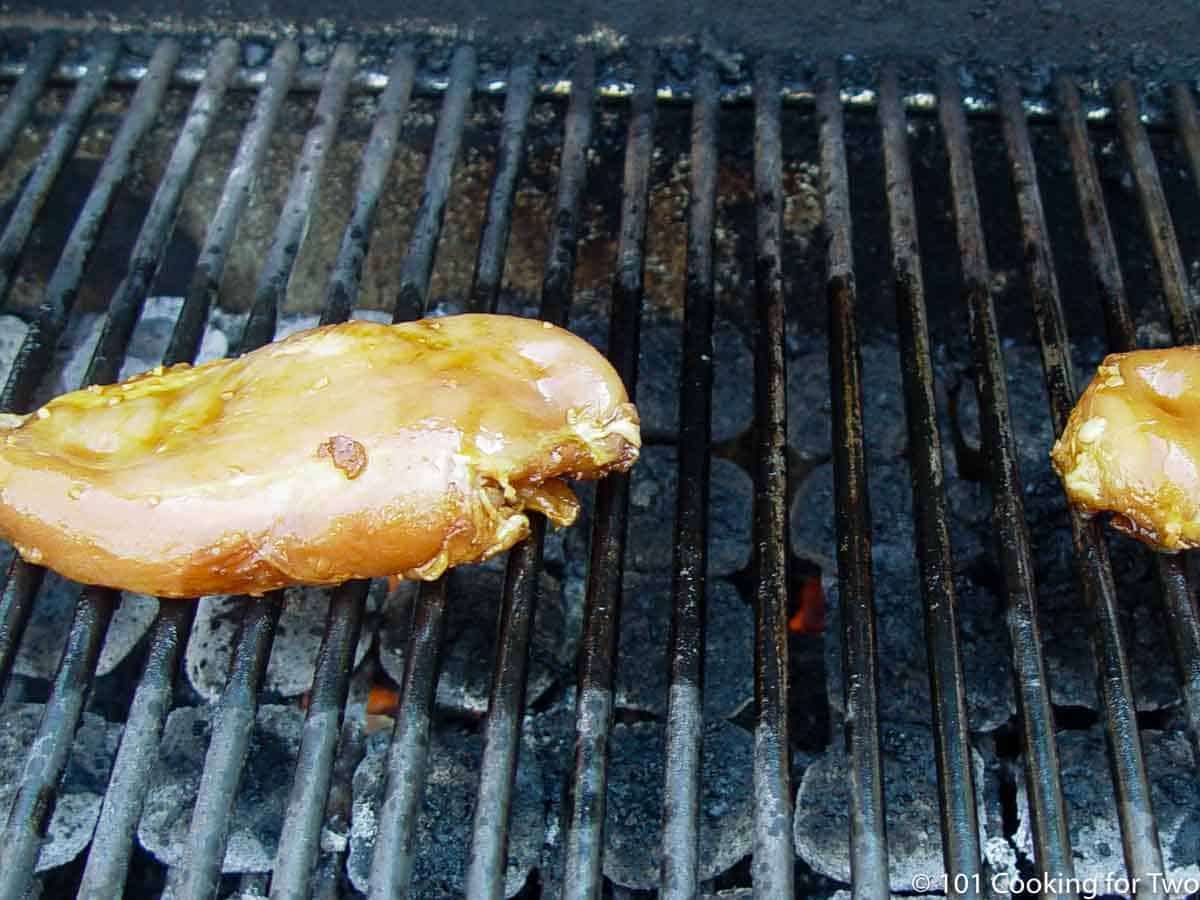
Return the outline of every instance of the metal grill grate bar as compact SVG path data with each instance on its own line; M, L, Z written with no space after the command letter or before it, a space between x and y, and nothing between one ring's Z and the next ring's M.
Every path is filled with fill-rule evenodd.
M120 42L115 35L107 34L98 41L88 65L88 72L73 91L60 123L42 154L0 236L0 304L7 300L15 273L34 223L63 167L76 147L93 107L105 88L120 50ZM171 57L171 69L178 57L179 47L177 42L169 39L160 44L160 49Z
M560 175L542 287L541 312L543 318L565 325L568 320L574 282L581 198L586 178L587 153L591 142L595 84L595 65L594 52L586 47L578 58L572 81L573 85L560 164Z
M533 98L533 64L527 57L514 62L509 71L509 87L504 110L501 136L498 144L493 185L485 213L482 235L469 296L472 309L489 313L495 310L502 280L511 224L512 202L516 181L522 167L526 129Z
M836 67L828 62L821 69L818 104L824 224L829 236L826 283L830 333L829 343L832 401L838 568L842 616L845 699L845 733L851 803L850 830L852 889L856 900L888 894L888 858L878 711L878 667L871 546L871 524L862 414L861 359L854 318L856 297L851 240L851 213L843 131L843 118Z
M63 49L64 39L62 32L53 31L44 35L32 52L16 85L10 94L0 115L0 166L6 161L21 130L31 115L34 103L41 94Z
M115 193L128 176L134 150L159 113L179 50L176 42L168 40L159 44L151 61L147 76L138 87L85 203L73 227L65 248L48 282L37 320L32 323L16 359L0 400L0 407L8 411L25 412L32 405L34 392L50 366L56 346L67 324L82 277ZM4 654L0 650L0 671Z
M1130 675L1117 619L1116 594L1107 549L1095 520L1087 520L1072 509L1070 517L1083 592L1093 616L1098 692L1103 702L1127 867L1131 877L1139 880L1138 898L1158 896L1149 874L1164 872L1137 726ZM1025 243L1027 269L1055 433L1061 433L1076 397L1070 363L1069 348L1025 117L1016 86L1007 80L1001 86L1004 129Z
M174 226L183 192L189 181L201 147L219 110L240 50L235 40L227 39L217 44L206 77L197 92L186 120L137 237L125 275L110 301L104 325L85 379L87 385L110 383L117 380L125 351L143 307L146 294L159 265Z
M794 860L788 714L787 591L788 587L786 375L784 345L785 303L781 269L782 195L782 150L780 130L780 88L777 60L768 56L755 67L755 135L756 251L755 264L756 323L755 334L755 495L753 523L755 598L755 689L757 710L754 731L754 883L757 896L793 896Z
M45 573L43 568L26 562L18 556L14 556L6 574L6 578L0 598L0 698L6 696L12 671L23 635L32 609L32 605L41 586Z
M503 899L512 793L519 753L519 737L523 714L530 634L539 592L545 519L530 513L530 535L510 552L497 634L497 650L484 733L485 740L468 857L465 892L467 896ZM486 212L470 296L473 310L481 312L495 312L508 244L514 192L524 150L524 137L532 102L532 67L529 59L515 61L510 74L513 91L506 100L493 183Z
M371 866L368 896L372 900L384 900L407 895L415 856L414 837L417 817L426 780L432 711L436 690L445 617L446 581L441 579L421 584L410 640L406 653L404 681L387 759L387 781L384 798L378 814L378 826Z
M518 756L530 637L534 620L546 523L543 517L531 513L531 536L510 551L503 596L497 655L490 691L478 799L476 804L466 882L466 897L494 899L502 895L512 793ZM554 229L550 237L551 248L570 246L561 260L552 248L545 267L541 318L565 326L574 271L574 230L586 168L586 151L590 138L594 82L594 61L587 51L576 62L571 99L567 114ZM565 297L554 296L555 285L565 289Z
M895 69L889 69L883 76L879 104L889 205L893 275L896 288L901 356L905 391L922 591L925 603L925 625L940 794L942 843L948 894L967 897L981 897L981 849L971 753L950 539L928 327L906 127Z
M171 872L171 882L182 900L208 900L218 891L232 811L256 717L258 698L283 601L283 591L274 591L261 598L247 598L235 641L229 678L213 719L211 735L189 830L183 865ZM289 189L259 281L254 305L239 342L239 352L248 352L273 340L278 304L286 290L322 174L324 162L339 121L354 64L355 50L348 44L340 44L334 54Z
M271 884L271 898L296 898L309 896L314 865L320 851L320 837L356 651L370 582L359 579L333 589L325 629L317 660L309 705L285 817L291 825L281 833ZM394 157L398 134L411 96L414 60L411 46L401 46L395 53L388 89L381 95L372 131L364 151L354 207L342 239L321 318L322 325L345 321L352 309L383 183Z
M93 681L101 647L115 604L115 593L103 589L85 588L77 604L60 665L53 682L50 697L44 708L38 732L25 763L17 792L10 811L0 852L0 897L4 900L24 900L30 887L41 844L41 837L50 816L56 786L70 754L74 734Z
M459 154L463 129L473 93L477 67L476 53L473 47L463 46L456 50L451 67L450 84L443 102L420 205L400 275L401 282L394 313L397 321L419 317L426 310L430 279L454 166Z
M695 898L699 889L699 824L702 754L709 488L710 484L711 402L713 376L714 250L719 102L716 71L708 62L698 72L694 86L688 248L684 303L683 362L680 383L680 416L678 478L672 594L673 613L669 647L670 683L666 719L663 841L659 892L665 898Z
M1138 100L1132 83L1126 79L1118 82L1113 91L1117 121L1130 162L1146 227L1161 276L1162 286L1171 322L1171 330L1177 341L1197 342L1196 324L1187 293L1187 274L1179 249L1157 165L1144 128L1140 122Z
M949 159L959 251L962 259L963 298L969 317L983 439L990 471L997 550L1003 577L1019 715L1035 858L1038 871L1055 877L1072 878L1074 872L1058 756L1037 616L1034 575L1002 353L990 285L991 281L962 98L954 77L944 72L939 85L939 113Z
M233 646L229 678L213 717L208 748L190 824L183 862L169 873L168 889L176 900L210 900L217 895L233 808L249 748L249 740L255 721L259 694L282 605L281 591L260 598L246 599L247 608L239 623Z
M416 821L425 782L432 711L438 677L445 616L446 580L423 583L417 599L412 631L406 653L404 680L387 760L387 779L371 865L369 897L375 900L406 894L412 873ZM401 270L401 283L393 315L395 322L423 313L427 309L429 280L476 75L476 54L472 47L459 47L451 64L451 83L444 98L427 169L421 205Z
M1172 100L1175 122L1182 136L1188 159L1194 185L1200 189L1200 120L1190 88L1185 84L1175 84L1172 89Z
M199 352L209 311L217 295L230 249L242 214L250 198L255 180L264 160L271 135L294 74L299 52L295 42L285 40L275 49L266 80L258 95L250 118L246 125L214 214L210 222L186 296L164 357L164 366L193 361Z
M379 200L394 159L399 133L411 99L416 66L413 48L408 44L396 49L390 73L388 87L380 99L373 127L362 157L362 168L356 188L354 206L342 237L332 271L321 321L323 325L344 321L349 317L360 290L362 266L367 254Z
M603 848L603 827L606 805L608 740L612 725L614 669L624 571L624 557L629 498L629 475L611 474L596 489L587 586L579 659L575 717L575 759L565 818L567 824L563 898L594 898L600 895ZM612 293L608 356L627 388L631 400L635 400L640 341L640 319L644 296L644 254L655 114L656 55L650 50L639 60L625 152L620 226Z
M86 865L77 897L81 900L105 900L122 894L133 849L133 839L142 812L147 789L157 756L164 721L171 705L173 686L195 614L195 603L177 601L164 603L150 633L148 655L122 731L121 741L90 846Z
M312 208L329 150L334 140L355 66L356 50L351 44L341 43L336 49L327 71L325 84L318 99L312 126L307 133L280 218L257 285L253 304L236 350L231 355L241 354L270 342L274 337L279 307L286 298L287 287L311 217Z
M314 864L320 851L320 836L334 763L370 581L357 579L332 590L324 635L318 655L299 752L284 818L287 825L281 832L271 882L271 898L303 898L309 895Z
M1080 108L1078 92L1070 79L1061 78L1058 85L1059 104L1062 110L1060 121L1068 142L1089 250L1089 260L1105 311L1110 349L1118 353L1136 348L1136 335L1129 312L1124 286L1098 175L1088 142L1086 124ZM1193 740L1200 738L1200 621L1180 555L1154 554L1163 590L1164 610L1167 616L1167 631L1180 675ZM1188 338L1176 335L1177 342L1184 343Z
M194 603L165 602L150 633L147 657L126 721L112 775L97 823L78 897L99 900L118 894L125 880L133 842L181 660L195 614ZM247 179L257 170L254 149L264 146L296 58L295 44L283 44L275 54L271 77L260 93L225 186L191 285L211 284L212 294L217 289L225 255L247 196ZM202 338L210 296L190 291L177 321L164 360L165 365L192 361ZM199 315L188 315L189 306L198 311Z
M1077 87L1068 77L1062 76L1056 82L1060 126L1068 148L1082 215L1092 279L1098 290L1104 311L1109 346L1116 351L1130 350L1136 346L1136 336L1117 255L1116 245L1104 202L1100 179L1090 148L1086 124Z

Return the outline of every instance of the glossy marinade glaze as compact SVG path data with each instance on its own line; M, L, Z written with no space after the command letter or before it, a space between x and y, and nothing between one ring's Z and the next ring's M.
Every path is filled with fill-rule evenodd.
M1112 525L1162 550L1176 551L1200 546L1200 346L1169 348L1108 355L1077 405L1052 452L1052 461L1070 500L1088 513L1113 512Z
M527 509L538 510L560 526L574 522L578 504L562 478L590 479L633 466L640 447L639 417L612 365L585 341L546 322L497 315L463 315L396 325L357 321L302 332L236 359L156 370L120 383L61 395L29 416L0 416L0 532L28 561L47 566L77 581L172 597L241 592L256 594L291 584L334 584L353 578L393 575L431 579L453 565L478 561L509 547L528 533Z

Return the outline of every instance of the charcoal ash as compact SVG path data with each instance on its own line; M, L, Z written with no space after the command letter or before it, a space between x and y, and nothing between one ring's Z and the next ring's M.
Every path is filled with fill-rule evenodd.
M959 418L967 395L971 397L973 419L970 425L971 433L977 436L979 426L973 384L965 371L944 362L936 367L939 374L935 384L935 391L948 512L959 526L953 531L987 529L991 521L992 505L986 458L977 443L968 442Z
M141 316L133 332L120 373L121 380L149 370L161 363L183 303L182 297L152 297L147 299ZM105 323L105 314L85 313L72 320L67 330L64 345L70 349L60 363L51 394L76 390L81 386ZM198 363L225 357L233 339L214 321L207 324L197 359Z
M1011 412L1023 486L1023 497L1034 559L1044 653L1051 699L1057 705L1098 710L1091 636L1091 616L1080 588L1079 563L1074 550L1067 502L1048 457L1055 437L1049 414L1040 356L1036 347L1005 344L1004 349ZM1135 699L1140 710L1156 710L1179 703L1177 678L1162 647L1166 646L1153 558L1139 543L1105 528L1105 534L1120 602L1119 619L1133 673ZM980 432L975 387L966 377L956 395L960 437L969 445L979 446ZM1078 384L1088 383L1104 348L1092 338L1074 344L1072 353ZM988 565L999 572L993 554ZM971 530L958 529L956 540Z
M545 707L527 716L526 739L534 751L542 774L542 791L546 801L544 834L537 865L543 898L561 896L565 861L564 852L566 825L563 818L574 761L574 737L576 688L571 684L555 696Z
M616 703L619 708L633 709L665 718L669 685L668 657L672 613L671 578L664 576L630 575L625 581L621 610L616 676ZM734 585L724 580L709 580L708 585L705 659L704 711L707 718L733 716L752 700L754 680L753 663L754 612L742 599Z
M30 327L22 318L9 314L2 314L0 318L0 381L6 383L20 348Z
M48 569L31 612L12 671L20 675L47 680L54 678L65 646L82 587ZM159 602L156 598L141 594L123 593L108 628L97 664L97 677L108 674L127 657L151 626L158 612Z
M969 479L961 474L962 467L951 444L943 440L943 465L946 506L948 513L953 564L956 571L966 571L994 550L995 544L992 522L993 505L989 486L985 482Z
M875 605L880 691L880 716L885 722L932 726L932 707L924 627L923 601L918 584L910 580L897 585L891 572L875 568ZM1012 675L1003 605L992 592L963 575L955 576L960 643L969 727L976 732L993 730L1008 721L1015 712ZM840 590L836 579L827 576L822 579L826 597L825 662L830 706L839 713L844 711Z
M875 461L868 465L868 487L872 520L872 554L875 567L885 578L893 576L896 588L916 585L916 565L912 503L912 484L908 464L903 458L886 461ZM830 572L836 568L836 498L833 464L827 463L813 468L800 484L793 498L790 514L790 538L793 554Z
M1073 586L1065 589L1043 589L1039 596L1039 613L1048 683L1052 702L1059 706L1078 707L1099 711L1102 707L1096 686L1091 614L1079 588ZM1140 711L1151 711L1174 707L1180 703L1178 677L1169 653L1163 651L1168 645L1160 601L1144 591L1138 593L1119 590L1118 621L1130 667L1135 702Z
M502 603L505 576L502 571L480 566L463 566L448 573L445 632L437 690L437 703L441 708L480 716L487 711L493 664L496 656L497 624ZM578 627L570 627L582 614L567 610L571 599L558 580L543 571L540 581L540 595L536 600L525 703L533 704L554 684L570 674L573 665ZM419 582L404 582L382 603L379 656L383 668L396 684L403 684L405 658Z
M911 891L914 877L920 875L938 880L944 871L936 769L930 762L935 740L927 727L881 725L881 747L885 786L890 883L892 891ZM797 793L794 834L797 855L818 872L846 884L850 882L848 769L842 742L834 742L824 756L806 770ZM985 806L987 770L980 750L974 747L972 754L981 841L989 840L989 821L995 821Z
M617 884L634 889L649 889L658 886L661 851L663 764L665 749L665 725L657 722L628 723L617 723L612 729L605 834L604 875ZM739 727L718 719L704 723L699 831L700 878L705 881L723 873L751 851L753 841L752 736Z
M1014 777L1012 760L1002 754L996 732L972 735L973 750L981 757L983 764L983 782L982 789L986 819L981 821L983 831L980 838L983 861L990 876L1007 877L1010 881L1020 874L1021 857L1008 832L1013 825L1004 819L1011 803L1009 797L1002 796L1002 790L1008 790ZM999 894L994 889L987 891L986 896L999 898ZM1009 752L1006 746L1002 753Z
M674 563L674 526L678 485L678 455L675 447L657 445L643 448L639 461L631 472L629 516L625 560L625 570L648 573L671 571ZM709 514L708 577L727 576L742 569L749 564L751 551L751 523L754 489L750 476L736 463L714 456L711 461ZM591 526L590 492L579 492L582 507L579 521L567 534L568 568L583 574L586 570Z
M329 588L291 587L285 590L282 610L277 624L263 689L281 698L298 697L311 688L321 642L325 634L329 603ZM214 702L224 693L239 623L248 599L235 595L214 595L198 599L195 620L185 653L185 669L189 681L198 694L209 702ZM364 625L356 651L355 665L361 662L372 642L374 630L369 620ZM387 583L378 579L373 584L368 597L368 610L374 608Z
M806 475L794 493L790 511L789 534L792 552L802 559L813 562L824 570L833 571L836 565L836 553L837 539L834 512L836 504L834 475L832 463L825 463L814 468Z
M410 895L416 898L439 898L461 895L483 750L483 737L452 725L434 728L429 749L427 780L413 841L417 849L413 867ZM525 739L520 750L513 793L504 891L507 898L521 890L538 860L545 832L545 815L542 774L534 748ZM389 734L380 731L368 738L366 754L353 776L354 795L350 847L347 870L351 882L358 891L367 892L380 806L386 789Z
M1118 818L1103 727L1096 726L1087 730L1060 731L1056 736L1076 877L1102 879L1109 873L1124 874L1125 868ZM1185 733L1143 729L1140 736L1167 878L1200 878L1200 786L1195 779L1195 757ZM1018 848L1032 859L1027 792L1022 778L1017 780L1018 827L1014 839Z
M56 793L53 812L37 860L36 871L41 872L69 863L77 857L90 842L119 742L122 726L109 723L99 716L85 712L75 736L70 756ZM44 708L41 704L16 703L0 709L0 812L6 822L15 799L27 757L33 748Z
M1002 349L1006 369L1008 398L1020 472L1025 493L1025 504L1032 520L1044 514L1046 505L1054 506L1063 504L1062 491L1050 465L1049 455L1056 437L1051 419L1040 353L1037 347L1006 342ZM961 437L970 447L981 447L982 437L977 390L973 379L967 375L957 393L957 417ZM1081 391L1089 382L1104 354L1102 344L1090 338L1072 344L1071 352L1077 386Z
M272 868L301 739L304 714L297 706L262 705L258 709L246 761L231 815L231 824L222 869L224 873L265 872ZM167 718L138 833L139 843L164 865L179 866L183 860L192 814L211 737L212 721L215 711L210 707L184 707L173 710Z
M808 459L827 459L832 451L832 415L829 354L825 338L821 337L801 342L807 351L789 355L787 392L788 404L788 444ZM863 419L866 429L866 449L872 458L889 459L902 455L907 444L905 410L899 356L895 343L880 339L864 341L861 346Z
M680 377L683 357L682 324L676 321L651 321L643 323L641 332L637 404L640 416L643 440L647 442L675 442L679 436ZM753 416L753 395L746 387L746 375L753 370L753 358L749 345L739 329L728 320L718 320L714 325L712 337L713 384L711 406L711 439L716 444L732 440L749 429Z

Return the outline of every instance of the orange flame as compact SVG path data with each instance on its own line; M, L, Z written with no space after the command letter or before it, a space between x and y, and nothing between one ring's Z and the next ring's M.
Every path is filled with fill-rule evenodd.
M789 631L796 634L818 634L824 631L826 620L825 600L819 576L807 576L803 578L798 594L797 608L789 620L788 625Z

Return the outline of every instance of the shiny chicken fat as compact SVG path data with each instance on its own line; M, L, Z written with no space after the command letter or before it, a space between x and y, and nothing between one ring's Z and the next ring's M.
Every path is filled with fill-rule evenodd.
M603 357L583 340L548 323L505 316L466 315L395 325L356 321L302 332L236 359L156 370L118 384L63 394L29 416L0 416L0 531L26 559L82 582L171 597L242 592L257 594L290 584L334 584L353 578L392 575L431 580L453 565L476 562L511 546L529 532L526 510L536 510L562 526L574 522L579 506L561 478L590 479L633 466L640 446L639 419L617 374Z
M1176 551L1200 546L1200 346L1160 349L1108 355L1077 405L1052 452L1052 460L1070 500L1087 513L1113 512L1112 525L1161 550Z

